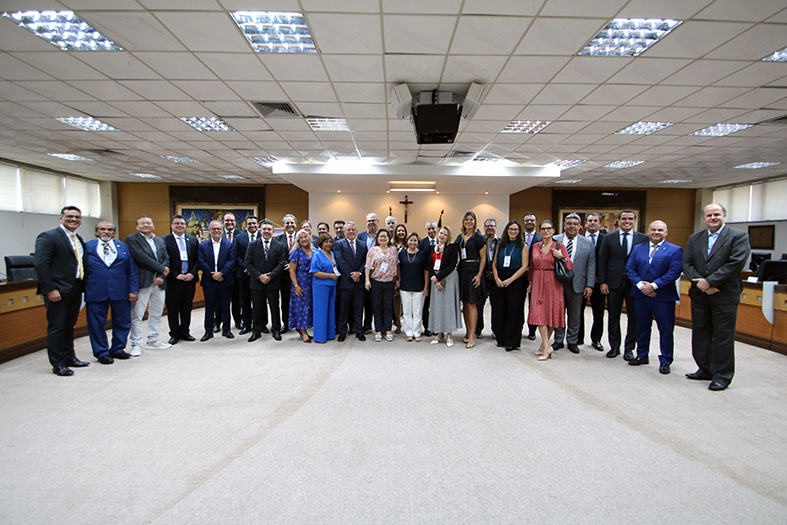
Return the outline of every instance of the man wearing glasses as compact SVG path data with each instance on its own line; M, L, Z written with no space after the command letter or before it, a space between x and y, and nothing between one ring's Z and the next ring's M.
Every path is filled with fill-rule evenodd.
M528 212L523 217L523 231L522 233L524 242L528 245L528 260L532 260L532 244L543 241L541 234L536 229L537 218L535 214ZM528 324L528 339L532 341L536 339L536 335L537 326L535 325ZM530 294L528 294L528 309L530 302Z

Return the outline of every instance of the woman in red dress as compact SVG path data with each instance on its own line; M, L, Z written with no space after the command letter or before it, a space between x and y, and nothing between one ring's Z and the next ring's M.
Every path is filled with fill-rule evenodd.
M533 244L529 273L529 283L528 291L532 294L528 319L529 324L537 325L541 339L541 345L537 353L539 362L551 358L553 350L549 342L555 327L565 327L564 314L563 284L556 280L555 271L555 259L562 259L567 269L573 269L572 263L563 244L552 241L555 231L553 223L548 220L543 220L540 226L540 230L543 240Z

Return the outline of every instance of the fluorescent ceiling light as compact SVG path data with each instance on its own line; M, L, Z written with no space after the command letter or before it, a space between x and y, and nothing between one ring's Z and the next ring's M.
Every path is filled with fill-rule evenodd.
M681 23L681 21L666 19L632 19L618 18L611 22L601 31L579 52L579 56L638 56L654 44L660 40Z
M780 164L779 162L755 162L751 163L735 166L735 168L742 169L758 169L772 166Z
M642 121L631 125L615 133L616 134L637 134L648 135L670 126L674 123L656 122L642 122Z
M495 157L474 157L471 159L469 159L473 162L498 162L506 159Z
M553 182L556 184L574 184L578 183L582 181L582 179L563 179L561 180L557 180Z
M4 12L3 16L13 20L36 35L44 39L63 50L86 51L114 51L122 49L84 21L76 17L73 11L38 11L30 10L11 13Z
M48 153L47 155L67 160L74 161L91 161L94 159L91 159L77 155L71 154L52 153Z
M244 177L237 175L221 175L222 178L231 180L235 180L244 179Z
M435 192L437 188L416 188L392 187L387 191L400 192Z
M95 131L99 132L110 131L120 131L120 130L91 117L57 117L56 120L87 131Z
M140 178L149 179L160 179L161 177L154 174L146 173L131 173L130 175Z
M247 158L260 165L267 166L271 165L277 162L278 158L274 156L268 156L264 157L256 156L251 157Z
M660 184L675 184L688 183L694 181L691 179L671 179L667 180L664 180L660 181Z
M782 62L787 62L787 48L774 52L773 54L766 57L761 60L765 61Z
M316 48L308 26L302 14L295 12L234 11L230 13L233 19L255 51L261 53L317 53Z
M188 124L197 130L205 132L218 131L236 131L221 119L214 117L180 117L180 120Z
M389 184L397 184L402 185L400 184L415 185L434 185L437 183L434 181L388 181Z
M306 120L314 131L350 131L347 121L343 118L331 117L307 117Z
M200 161L198 161L189 157L185 156L164 155L160 157L175 163L196 163Z
M573 168L587 161L585 160L558 160L551 163L551 165L558 167L561 171Z
M602 167L609 168L626 168L638 165L643 163L645 161L614 161Z
M748 124L735 124L720 123L702 129L689 134L693 136L723 136L752 127L754 125Z
M503 133L537 133L543 129L551 123L551 121L533 121L515 120L508 124L505 129L500 132Z

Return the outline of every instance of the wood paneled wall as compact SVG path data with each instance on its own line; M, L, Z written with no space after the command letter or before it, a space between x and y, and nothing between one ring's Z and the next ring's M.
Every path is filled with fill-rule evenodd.
M281 222L284 215L288 213L292 213L300 221L308 218L309 212L309 193L293 185L265 185L265 217L274 222L277 226L281 226ZM316 231L316 224L313 225Z
M509 220L516 220L521 224L524 214L530 212L535 213L539 220L544 219L556 220L552 215L552 207L553 193L552 188L546 187L535 187L515 193L510 196L509 211ZM499 232L504 225L499 225Z

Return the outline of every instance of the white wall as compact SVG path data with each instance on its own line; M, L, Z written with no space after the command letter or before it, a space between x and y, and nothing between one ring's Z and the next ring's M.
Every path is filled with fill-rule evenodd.
M491 217L496 219L499 233L507 222L509 214L509 195L477 195L455 194L440 195L428 194L408 194L408 199L414 202L409 205L408 221L406 225L409 232L415 231L421 236L425 235L424 225L427 220L437 220L440 214L440 210L444 209L443 224L450 227L453 234L457 233L462 217L466 211L471 210L476 213L481 231L484 220ZM373 211L378 214L382 227L390 205L399 223L403 222L404 215L403 208L399 201L404 200L404 194L334 193L310 192L309 197L309 218L316 231L316 223L321 221L328 222L332 227L334 219L351 220L358 224L359 232L366 229L365 215Z
M760 249L754 249L751 251L760 252L771 253L773 259L779 259L782 253L787 253L787 221L772 221L768 222L729 222L725 224L748 233L748 225L775 225L774 245L774 249L770 250ZM748 260L745 269L748 270Z

